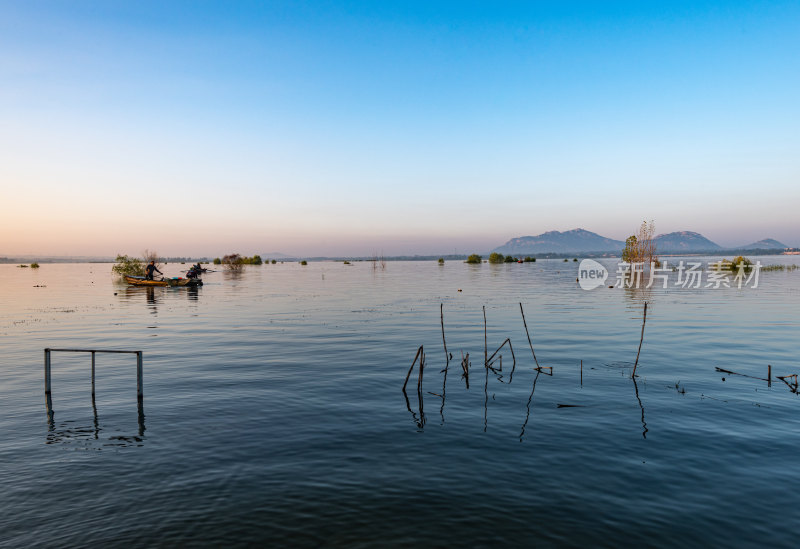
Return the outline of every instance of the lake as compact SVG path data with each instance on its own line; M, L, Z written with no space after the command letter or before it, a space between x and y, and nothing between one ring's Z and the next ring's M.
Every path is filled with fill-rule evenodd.
M616 260L600 260L612 272L606 284L587 292L577 285L578 262L554 260L502 265L424 262L352 263L321 262L247 266L242 274L206 273L202 288L132 288L113 280L109 264L44 264L36 270L0 264L0 435L0 547L159 546L190 545L335 547L414 546L797 546L792 525L800 521L800 482L795 473L800 440L798 395L778 377L799 373L800 271L760 272L757 287L687 288L675 285L678 272L669 273L668 288L612 289ZM96 399L92 406L89 354L52 353L53 421L48 421L44 400L43 348L143 350L144 382L143 417L137 413L135 356L97 354ZM420 345L427 357L420 392L416 365L405 398L401 388ZM630 376L639 345L644 302L649 308L635 382ZM501 359L485 369L483 359L508 338ZM798 264L800 257L758 257L765 264ZM538 363L536 370L520 309L521 302ZM189 265L166 264L161 270L174 277ZM463 377L462 354L470 356L469 379ZM442 343L442 311L449 362Z

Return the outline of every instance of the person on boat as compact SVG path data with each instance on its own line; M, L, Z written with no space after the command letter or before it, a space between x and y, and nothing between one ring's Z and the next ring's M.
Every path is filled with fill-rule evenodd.
M198 263L197 265L193 265L186 274L187 278L194 279L198 278L200 273L201 273L201 268Z
M158 273L163 275L163 274L155 265L154 261L151 261L146 267L146 273L145 278L148 280L153 280L154 278L154 271L158 272Z

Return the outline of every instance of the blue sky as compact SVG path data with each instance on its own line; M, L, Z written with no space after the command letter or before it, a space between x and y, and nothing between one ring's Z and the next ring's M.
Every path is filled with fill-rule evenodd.
M0 222L0 253L108 254L155 249L166 255L283 252L312 255L482 252L516 236L581 227L622 240L645 218L655 220L657 231L695 230L726 246L772 237L799 246L800 106L800 4L793 2L551 2L238 2L0 2L0 186L4 213Z

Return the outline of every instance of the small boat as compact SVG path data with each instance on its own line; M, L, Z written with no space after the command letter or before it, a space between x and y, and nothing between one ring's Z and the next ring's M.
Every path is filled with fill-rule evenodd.
M137 286L168 286L168 282L164 279L156 280L149 280L142 276L131 276L125 275L124 277L127 282L132 285Z
M177 277L149 280L142 276L126 276L123 278L130 284L136 286L143 286L148 287L161 286L182 287L189 286L193 287L203 285L202 280L195 278L189 278Z

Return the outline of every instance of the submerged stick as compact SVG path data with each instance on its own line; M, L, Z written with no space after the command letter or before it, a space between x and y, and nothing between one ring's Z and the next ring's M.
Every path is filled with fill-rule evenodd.
M582 387L582 375L583 369L582 360L581 358L580 365L580 383Z
M529 333L524 313L523 307L521 301L519 304L527 336L534 360L538 369L539 364L534 351Z
M405 379L405 380L402 391L405 392L408 381L414 366L416 364L417 360L423 352L423 346L420 346L417 352Z
M739 373L729 370L718 367L715 367L715 371L731 375L735 375L765 381L770 381L766 378L761 378L754 376ZM775 376L779 378L781 376Z
M644 305L643 322L641 331L640 342L635 363L632 373L632 377L634 377L638 363L640 353L643 341L646 320L647 308L648 304L646 301Z

